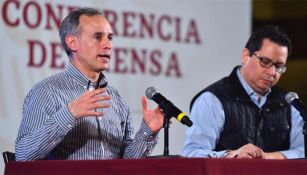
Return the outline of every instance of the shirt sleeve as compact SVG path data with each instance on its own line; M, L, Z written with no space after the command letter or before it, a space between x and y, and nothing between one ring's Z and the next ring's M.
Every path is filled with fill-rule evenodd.
M300 158L304 158L304 141L303 128L304 122L299 112L292 106L291 107L291 117L292 127L290 133L290 148L289 150L281 151L281 153L285 155L288 159Z
M131 121L128 122L128 128L127 130L129 137L125 140L124 145L125 145L123 158L143 158L148 156L153 150L158 140L158 136L157 138L158 133L153 132L147 125L143 119L139 130L135 135L133 140L130 136L131 136L133 132L133 128L131 125Z
M185 141L183 151L183 156L192 157L213 157L215 158L224 157L227 150L219 151L213 151L215 148L218 140L222 131L225 120L225 116L222 104L216 96L210 92L205 92L197 98L192 108L190 116L194 124L191 127L187 128Z
M52 150L64 137L74 126L76 122L66 106L60 107L55 107L55 103L49 90L42 86L36 86L30 91L25 99L23 109L23 116L16 141L15 148L16 156L16 160L20 161L31 160L36 160L45 158Z

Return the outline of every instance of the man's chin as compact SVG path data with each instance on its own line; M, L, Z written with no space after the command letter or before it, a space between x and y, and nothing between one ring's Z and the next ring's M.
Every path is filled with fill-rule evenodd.
M109 65L103 65L98 67L97 68L98 73L99 72L106 71L109 69Z

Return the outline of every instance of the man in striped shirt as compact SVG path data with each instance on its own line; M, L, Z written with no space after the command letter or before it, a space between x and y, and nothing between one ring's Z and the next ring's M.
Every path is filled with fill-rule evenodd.
M62 21L60 28L60 36L62 44L69 57L70 61L65 71L52 76L40 82L31 89L24 101L23 116L16 141L16 159L20 161L46 159L69 159L73 160L96 159L133 158L140 158L145 157L150 154L157 142L157 134L163 125L163 115L159 107L152 110L148 108L146 97L142 97L143 116L144 116L140 129L132 139L133 132L131 112L120 96L117 90L111 86L107 85L107 81L102 72L108 68L111 55L113 33L110 24L100 12L91 8L82 8L71 13Z

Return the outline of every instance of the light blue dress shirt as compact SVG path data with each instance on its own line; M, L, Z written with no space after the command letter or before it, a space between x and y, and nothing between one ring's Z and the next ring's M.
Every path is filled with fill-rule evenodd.
M224 157L227 150L219 151L213 151L218 143L223 127L225 120L225 116L222 104L216 96L210 92L205 92L197 98L197 99L194 103L190 116L193 122L193 126L187 129L186 133L186 137L183 150L183 156L192 157L210 157L219 158ZM289 150L280 151L289 159L294 158L300 158L304 157L304 146L303 125L304 123L298 111L292 106L291 109L291 116L292 128L290 132L290 146ZM249 86L240 73L240 67L237 70L237 75L240 81L245 90L250 96L253 102L260 108L264 105L267 99L267 95L271 92L269 92L264 95L260 99L258 94Z

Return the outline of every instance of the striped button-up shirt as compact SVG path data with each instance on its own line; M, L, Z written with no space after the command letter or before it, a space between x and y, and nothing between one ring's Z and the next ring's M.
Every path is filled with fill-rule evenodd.
M79 70L69 63L65 71L54 75L40 82L32 88L25 98L23 109L23 116L16 141L15 151L17 160L59 159L83 160L125 158L139 158L144 157L150 154L157 142L157 134L152 132L150 128L143 121L139 130L132 139L133 125L130 110L118 93L118 91L111 86L107 84L107 93L112 97L110 101L111 107L103 109L97 109L105 114L100 118L92 116L85 117L80 119L74 119L67 106L72 101L79 97L87 90L89 81ZM103 78L100 84L105 84L107 79Z

